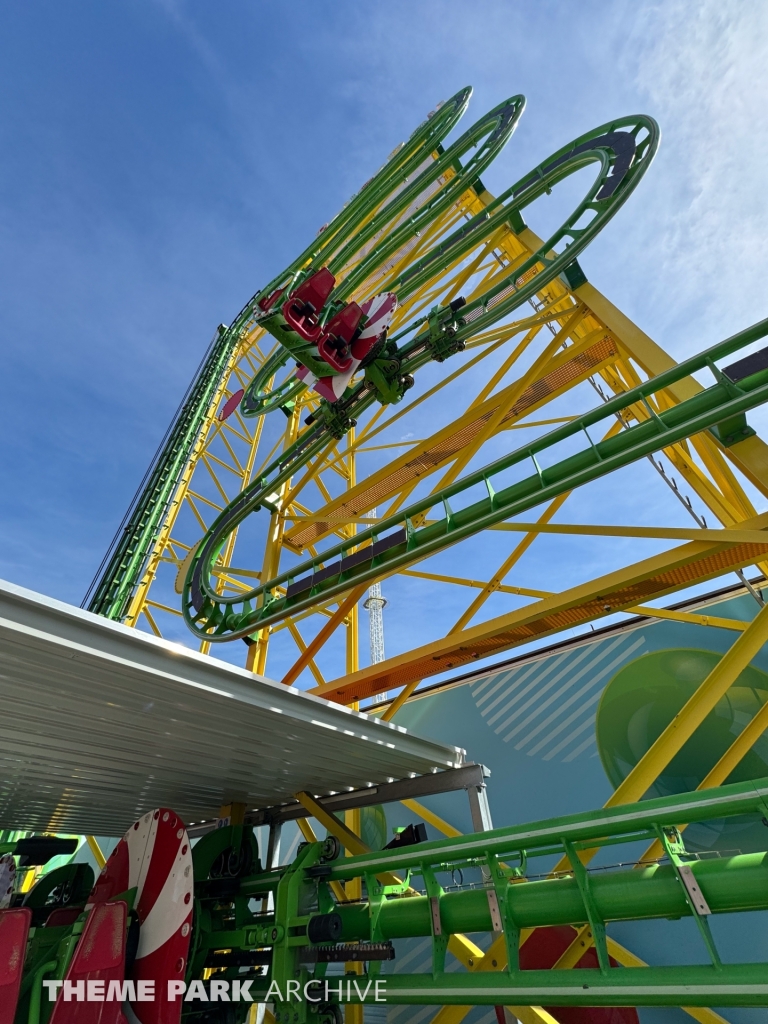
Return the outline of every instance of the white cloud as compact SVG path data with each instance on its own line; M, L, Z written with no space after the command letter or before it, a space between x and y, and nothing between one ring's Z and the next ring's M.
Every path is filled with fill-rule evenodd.
M768 159L768 5L708 1L701 3L666 2L642 8L637 12L624 57L635 64L636 89L648 99L647 107L662 125L663 139L656 165L649 174L651 208L643 219L649 248L659 263L654 301L664 303L666 324L706 325L707 337L701 340L696 331L686 331L686 348L695 349L762 317L768 312L764 299L765 247L768 219L765 178Z

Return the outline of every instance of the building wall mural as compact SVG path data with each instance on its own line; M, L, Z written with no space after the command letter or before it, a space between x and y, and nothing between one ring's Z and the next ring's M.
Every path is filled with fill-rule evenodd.
M606 630L515 659L487 671L432 688L399 711L396 721L414 732L466 747L468 758L485 764L491 772L487 787L494 821L499 824L528 821L594 808L603 804L698 686L738 634L729 630L666 620L640 621ZM694 789L768 698L768 650L763 650L668 767L648 795L665 795ZM663 963L666 949L691 963L706 962L706 953L691 919L660 924L652 921L608 926L610 935L648 963ZM762 820L755 818L690 827L685 834L686 847L703 857L768 849L768 829ZM752 961L768 956L768 924L764 915L745 917L716 916L711 922L713 934L734 960ZM695 610L743 621L751 621L759 607L748 593L711 600ZM423 802L460 831L472 831L468 805L462 794L444 794ZM768 776L768 737L763 736L728 781ZM415 941L403 945L393 966L396 970L421 969L429 954L429 943ZM660 1008L638 1010L641 1024L689 1024L693 1019L681 1010ZM387 1024L418 1024L434 1015L432 1008L394 1007L388 1009ZM728 1009L720 1012L732 1024L767 1024L766 1010ZM401 806L386 806L386 831L417 819ZM472 1024L492 1024L496 1014L480 1007L465 1018ZM641 856L645 845L618 848L623 861ZM594 867L611 866L606 854ZM430 839L440 835L429 826Z

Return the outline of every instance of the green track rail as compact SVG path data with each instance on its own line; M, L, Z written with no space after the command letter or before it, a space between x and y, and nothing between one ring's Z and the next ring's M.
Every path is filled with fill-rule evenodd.
M376 403L399 402L420 366L461 352L469 339L518 308L555 277L575 265L576 257L625 203L653 159L660 135L653 119L639 115L609 122L564 146L446 238L438 238L432 248L386 286L404 300L486 243L502 224L522 230L524 209L573 173L592 163L597 172L582 201L535 254L499 277L487 292L463 307L441 306L402 329L336 404L322 403L296 442L222 512L203 539L188 574L185 614L195 633L219 641L247 634L220 628L224 620L232 622L232 599L218 595L213 572L221 547L249 514L269 505L269 494L352 428L356 417ZM324 320L361 288L369 289L391 261L401 260L424 232L469 190L486 196L480 176L510 139L526 104L523 96L514 96L497 106L445 149L441 143L465 111L472 90L463 89L431 115L313 241L286 269L256 293L230 326L218 336L86 598L89 609L115 619L124 618L161 529L173 493L188 462L216 392L243 334L261 325L284 337L278 306L265 312L258 304L278 291L288 294L319 267L327 266L337 275L337 285L325 307ZM305 387L291 378L275 385L273 380L291 357L285 348L277 350L248 386L240 407L243 415L259 415L290 406ZM212 619L196 610L217 603Z
M384 168L347 204L322 233L281 275L249 300L229 327L219 331L163 440L160 447L83 600L83 607L117 621L124 619L160 531L171 500L197 441L212 401L228 369L230 361L243 335L255 326L259 310L257 303L263 296L289 283L316 257L331 252L349 239L374 207L386 201L387 197L424 164L465 112L472 90L466 87L435 111L390 158ZM258 401L258 392L289 357L284 351L276 354L251 385L244 399L244 412L251 414L268 412L287 401L283 393ZM523 104L521 98L516 108L521 113Z
M260 587L236 596L217 594L216 562L227 539L247 517L263 508L275 511L269 496L296 472L347 432L361 413L377 402L399 402L404 382L429 361L441 361L463 350L473 336L509 315L555 277L575 266L576 257L625 203L651 162L658 143L658 128L651 118L637 115L607 123L569 143L521 179L412 265L387 287L404 300L486 242L505 223L520 231L525 208L573 173L592 163L598 170L582 201L538 251L500 277L485 293L464 306L447 305L411 322L388 342L386 353L366 368L365 374L336 404L321 402L308 429L218 516L203 539L187 575L183 600L184 619L196 635L215 642L245 637L290 612L310 606L315 600L348 589L350 576L296 600L290 595L280 611L269 589L301 574L296 569ZM485 191L477 176L506 141L523 108L521 97L514 97L485 117L417 176L415 180L342 248L335 240L313 254L305 269L289 278L291 288L324 264L335 270L351 260L393 217L439 184L445 161L457 173L339 282L327 305L329 315L396 253L400 253L469 187ZM262 389L268 377L263 371L247 399L252 414L260 414L291 398L290 384L281 385L275 401ZM280 313L270 309L257 319L281 337L287 329ZM436 543L434 550L460 539L454 516L449 529ZM355 574L353 584L382 574L381 563L369 563L369 573ZM404 565L425 553L415 554L415 530L408 535ZM478 149L464 169L459 160L478 142ZM269 290L288 279L284 274L262 291L263 298L273 293ZM362 542L357 539L339 548L339 554ZM483 527L472 526L463 533L465 537ZM277 354L275 365L288 357Z
M121 526L83 603L91 611L116 620L123 619L159 532L174 492L200 433L208 410L239 339L239 326L219 330L188 393L167 433L166 438Z
M712 429L725 441L729 436L724 430L733 431L740 440L747 430L744 412L768 401L768 359L763 368L735 381L718 369L715 360L722 360L768 335L767 319L587 413L444 488L252 589L249 593L226 598L201 590L202 558L190 576L184 589L183 609L188 625L198 635L214 642L244 636L369 581L407 567L481 531L704 430ZM717 383L670 409L657 414L648 400L657 392L706 367L714 373ZM626 423L633 405L647 408L648 418L607 439L594 441L588 428L614 424L616 416ZM452 511L450 502L480 486L486 495L459 511ZM552 457L560 444L579 438L583 450L556 461ZM534 471L504 487L504 475L529 465ZM425 520L432 508L443 512L437 521ZM252 511L244 494L242 505Z

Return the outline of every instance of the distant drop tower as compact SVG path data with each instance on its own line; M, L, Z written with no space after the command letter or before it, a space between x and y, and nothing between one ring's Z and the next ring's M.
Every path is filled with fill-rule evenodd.
M374 582L368 590L368 595L363 607L368 610L370 618L369 628L371 664L381 663L385 659L383 616L383 609L387 602L382 596L380 583ZM386 700L388 695L384 692L374 696L374 704ZM373 508L369 513L367 518L377 518L377 509Z

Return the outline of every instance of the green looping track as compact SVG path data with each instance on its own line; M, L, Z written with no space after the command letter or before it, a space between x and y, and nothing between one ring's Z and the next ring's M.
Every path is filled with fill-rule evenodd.
M718 382L669 410L623 430L620 434L595 443L588 429L601 422L608 423L658 391L767 336L768 320L763 321L622 395L383 520L235 598L220 598L191 604L195 573L189 575L184 591L186 620L196 629L198 620L206 623L210 640L229 639L248 634L383 575L406 567L487 528L703 430L734 423L749 410L768 401L768 369L762 369L736 382L717 371ZM582 435L583 450L542 469L539 460L564 440ZM486 490L486 496L456 513L451 509L450 500L480 485ZM233 518L212 529L205 541L220 544L231 530L234 516L247 514L234 501L230 507ZM503 473L529 466L534 470L509 486L496 489ZM435 522L424 518L434 509Z
M586 133L554 153L413 263L386 285L403 302L486 242L503 223L521 231L524 209L571 175L592 163L598 170L581 202L539 250L458 311L446 306L405 326L389 343L388 359L396 361L399 377L411 377L423 364L461 351L469 339L507 316L568 267L631 195L652 160L659 142L659 128L652 118L642 115L620 118ZM508 141L524 109L524 98L516 95L484 116L447 149L440 145L467 105L470 90L463 90L418 129L323 231L309 248L253 298L251 308L259 318L258 302L282 288L288 294L319 267L328 266L338 279L327 306L346 301L361 288L367 292L392 264L400 261L424 231L470 188L480 195L485 190L479 177ZM369 370L363 379L350 386L337 404L321 403L310 427L219 515L200 544L184 585L183 611L188 627L200 638L217 643L247 636L292 611L296 602L275 596L274 589L315 567L310 563L235 596L217 594L212 571L225 542L247 517L270 504L269 498L288 478L353 425L354 417L378 401L397 401L402 394L386 397L372 384ZM303 388L290 379L271 392L268 383L290 357L279 349L251 382L240 408L245 415L261 415L290 401ZM332 593L350 588L365 577L355 574L334 582ZM463 537L488 525L483 515L460 533ZM410 509L387 527L404 525L410 533ZM446 529L438 547L461 539ZM368 562L371 577L383 572L383 562ZM320 596L314 588L302 597L303 604ZM369 539L362 533L351 543L357 547Z

